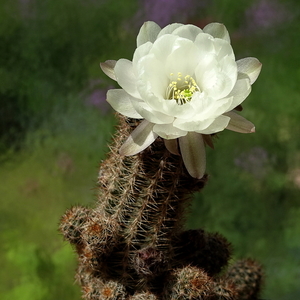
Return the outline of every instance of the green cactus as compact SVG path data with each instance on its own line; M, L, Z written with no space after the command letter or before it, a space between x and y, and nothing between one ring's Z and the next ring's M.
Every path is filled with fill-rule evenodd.
M75 207L67 211L61 220L60 229L66 239L76 247L79 262L76 279L82 287L83 299L135 300L234 299L251 299L257 292L260 281L258 270L247 264L238 265L230 269L229 273L220 278L218 274L226 267L231 256L231 244L219 234L210 234L200 230L183 231L186 209L190 203L192 193L201 190L207 181L207 175L200 179L192 178L185 169L181 156L172 154L166 149L163 141L159 138L149 147L137 155L126 157L119 156L118 150L130 133L137 125L136 120L120 117L120 124L108 157L101 165L98 180L99 198L94 209ZM250 272L255 283L244 276ZM244 294L248 292L249 298L236 298ZM242 283L236 280L238 273Z

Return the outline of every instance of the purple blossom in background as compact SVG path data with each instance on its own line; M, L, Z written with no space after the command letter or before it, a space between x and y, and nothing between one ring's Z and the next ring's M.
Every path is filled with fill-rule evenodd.
M285 21L290 15L288 12L287 7L275 0L259 0L254 3L246 12L247 29L251 31L254 30L265 30L280 24Z
M141 0L141 7L137 15L137 19L143 19L144 22L150 20L155 22L161 26L165 26L170 23L175 22L186 22L188 18L189 18L195 14L195 10L206 6L208 2L207 0L199 1L201 0Z
M86 102L86 104L92 106L96 107L102 111L103 113L107 113L110 109L110 105L107 103L106 98L106 94L107 90L100 89L96 89L87 97ZM109 90L112 87L108 87Z
M260 147L254 147L248 151L243 153L234 159L234 161L235 165L239 167L245 171L259 178L261 178L265 176L267 172L267 168L268 166L271 162L271 160L267 152L264 148Z
M95 107L105 114L106 113L111 109L111 106L107 103L106 98L106 94L108 89L115 88L114 86L110 86L100 87L98 86L103 85L103 84L101 80L91 80L89 84L89 87L83 92L81 96L84 96L86 105Z

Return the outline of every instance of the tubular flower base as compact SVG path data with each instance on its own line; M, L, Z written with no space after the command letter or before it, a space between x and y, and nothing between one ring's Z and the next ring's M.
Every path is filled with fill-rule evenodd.
M183 225L185 210L190 204L192 192L201 191L207 180L206 174L200 179L191 177L181 156L172 153L167 149L163 139L159 137L141 152L132 156L123 156L119 154L119 148L141 122L120 116L120 124L108 157L101 165L98 180L99 199L94 208L74 207L68 210L61 219L60 229L64 236L74 247L78 255L78 265L76 280L82 287L83 298L90 300L209 300L215 299L232 300L249 300L258 299L263 272L258 264L250 260L238 262L228 268L228 262L232 253L230 243L219 234L206 232L202 229L183 231Z
M211 135L227 129L242 133L251 133L255 131L254 125L234 111L241 109L241 104L251 92L251 85L256 81L261 69L261 64L256 58L250 57L236 61L227 29L223 24L211 23L201 29L193 25L171 24L162 29L155 22L146 22L141 28L137 38L137 47L134 53L132 61L121 59L117 61L109 60L100 64L104 73L118 83L122 89L109 90L107 94L107 100L114 109L121 114L128 117L142 120L138 127L133 131L120 147L120 153L127 156L134 155L144 150L159 137L165 139L167 148L171 153L182 155L183 161L188 172L192 177L200 179L204 175L206 166L205 153L205 144L212 146Z

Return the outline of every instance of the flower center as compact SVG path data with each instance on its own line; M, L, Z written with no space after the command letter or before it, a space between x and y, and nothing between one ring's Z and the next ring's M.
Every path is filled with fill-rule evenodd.
M182 105L190 101L191 101L192 97L194 93L200 91L200 89L196 83L196 81L190 75L186 75L183 79L182 75L179 71L177 74L177 80L172 80L170 84L168 86L166 92L166 99L171 100L175 100L178 105ZM170 74L171 78L175 75L172 73Z

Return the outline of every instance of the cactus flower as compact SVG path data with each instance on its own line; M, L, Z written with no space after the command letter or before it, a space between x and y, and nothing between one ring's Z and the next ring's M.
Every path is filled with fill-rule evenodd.
M254 125L243 117L234 111L247 97L251 90L251 86L257 78L261 69L261 63L255 58L250 57L242 59L236 61L227 29L224 25L217 23L211 23L201 29L193 25L171 24L161 29L155 22L146 22L141 28L137 38L137 47L134 53L132 61L125 59L121 59L117 61L109 60L100 64L103 72L111 78L117 81L121 88L109 90L107 94L107 100L116 111L130 118L141 119L141 123L133 131L120 149L120 154L125 156L134 155L142 151L159 137L163 138L167 149L172 153L181 155L186 168L192 177L200 178L204 175L206 165L205 144L212 146L210 135L227 129L242 133L250 133L255 131Z

